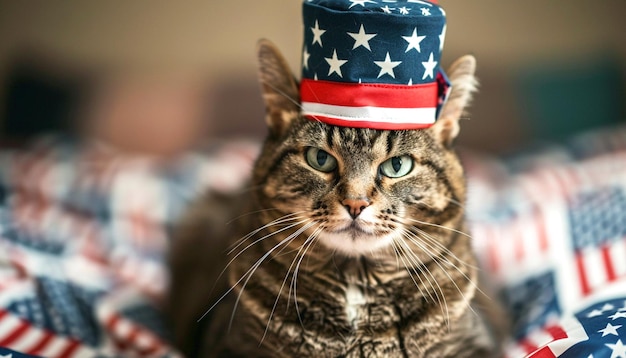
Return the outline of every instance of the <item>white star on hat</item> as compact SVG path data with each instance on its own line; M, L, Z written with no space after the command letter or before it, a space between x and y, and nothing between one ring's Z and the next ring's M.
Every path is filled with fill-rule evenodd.
M308 69L308 61L310 57L310 53L308 52L306 47L305 46L303 51L302 58L302 65L304 69Z
M381 11L382 9L384 13L391 14L391 11L396 9L394 8L389 8L389 6L387 5L383 6L385 7L381 7Z
M442 51L444 46L445 37L446 31L446 26L444 23L441 34L439 35L440 45L440 51Z
M339 77L343 77L341 71L341 66L348 62L347 60L341 60L337 58L336 48L333 52L333 54L332 58L325 58L326 62L328 63L330 67L329 70L328 75L329 77L332 73L336 73Z
M317 19L315 22L315 26L310 28L312 31L314 36L313 39L312 45L316 44L314 43L319 43L319 45L323 47L321 37L326 31L327 30L320 29L319 26Z
M403 39L408 42L407 48L405 52L405 53L411 50L411 49L415 49L417 52L421 52L420 44L422 40L426 38L426 36L418 36L417 33L417 28L414 28L414 30L411 36L402 36Z
M369 0L350 0L350 1L352 4L348 7L351 8L357 5L364 6L365 6L365 3L375 3L375 1Z
M375 64L381 68L378 77L379 78L385 74L389 75L393 78L395 78L395 74L393 70L396 67L402 63L402 61L391 61L389 54L389 52L387 52L386 56L384 61L374 61Z
M428 61L422 63L425 69L422 79L423 80L429 77L434 79L434 69L436 66L438 62L433 60L433 54L431 51Z
M353 48L354 49L359 48L357 47L362 46L371 51L371 49L369 43L369 41L374 37L378 35L374 33L373 34L369 34L365 33L364 27L361 23L360 28L358 33L350 33L348 32L347 34L352 37L355 41Z

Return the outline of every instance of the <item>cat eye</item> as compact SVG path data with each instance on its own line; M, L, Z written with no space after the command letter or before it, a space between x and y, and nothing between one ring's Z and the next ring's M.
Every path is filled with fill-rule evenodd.
M308 164L315 169L324 172L331 172L337 168L337 160L331 155L325 151L318 148L312 147L307 150L306 155L306 159Z
M402 177L406 175L412 170L413 166L413 160L410 156L406 155L401 156L393 157L387 160L380 165L379 169L381 174L388 177L393 178L397 178Z

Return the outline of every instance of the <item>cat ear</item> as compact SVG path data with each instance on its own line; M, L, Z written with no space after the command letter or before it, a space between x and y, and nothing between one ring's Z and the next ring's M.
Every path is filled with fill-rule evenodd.
M442 108L438 119L432 128L437 139L446 146L450 146L460 131L459 120L469 102L471 101L473 93L476 91L478 83L474 75L476 66L476 61L474 57L470 55L466 55L456 60L447 71L451 84L451 92L448 99Z
M259 79L266 108L266 122L272 133L279 135L283 133L289 126L292 120L298 116L300 107L299 102L299 92L297 82L292 73L286 61L274 44L267 40L263 39L258 42L257 52L259 64Z

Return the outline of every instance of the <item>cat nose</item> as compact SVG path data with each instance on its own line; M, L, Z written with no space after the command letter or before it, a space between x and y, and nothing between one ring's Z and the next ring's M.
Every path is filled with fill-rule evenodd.
M356 219L364 209L370 205L369 201L365 199L353 199L347 198L342 201L342 204L351 215L352 219Z

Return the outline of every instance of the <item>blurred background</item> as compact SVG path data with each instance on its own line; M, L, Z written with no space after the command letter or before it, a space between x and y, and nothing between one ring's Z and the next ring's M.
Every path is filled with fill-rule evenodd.
M169 155L193 146L219 139L245 137L260 138L264 136L263 110L256 78L255 43L261 37L276 42L298 75L302 42L301 2L296 0L171 2L167 1L12 1L0 0L0 123L3 143L14 144L49 130L72 131L107 142L128 151ZM626 25L626 2L622 0L586 1L582 0L556 1L527 0L514 2L497 0L467 1L440 0L449 17L443 63L446 67L461 54L472 53L477 57L481 88L468 117L462 123L461 145L493 153L503 153L535 141L553 141L590 128L604 127L625 121Z

